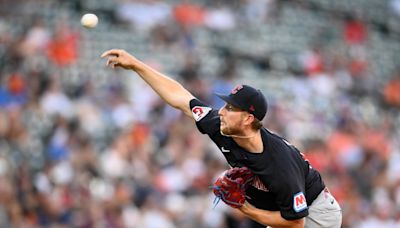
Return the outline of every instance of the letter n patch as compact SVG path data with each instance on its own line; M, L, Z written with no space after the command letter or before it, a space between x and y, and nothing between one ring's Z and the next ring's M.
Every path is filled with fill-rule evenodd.
M294 211L298 212L302 211L307 208L307 204L306 199L302 191L294 195L293 205Z

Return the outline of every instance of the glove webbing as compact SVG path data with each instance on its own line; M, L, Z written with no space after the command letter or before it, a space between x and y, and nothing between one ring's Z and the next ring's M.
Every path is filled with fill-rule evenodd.
M219 194L219 196L216 196L214 199L213 204L214 204L213 208L215 208L217 206L221 199L224 201L234 205L240 206L242 204L228 200L225 198L225 194L226 195L231 193L228 191L223 191L220 186L210 186L210 188L217 190Z

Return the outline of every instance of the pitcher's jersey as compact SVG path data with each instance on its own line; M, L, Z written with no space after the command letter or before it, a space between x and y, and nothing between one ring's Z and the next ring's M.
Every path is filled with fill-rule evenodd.
M261 129L261 133L264 149L262 153L251 153L240 147L232 138L221 135L220 130L220 119L217 111L207 105L196 99L190 100L190 107L197 126L200 132L209 136L222 152L229 164L233 167L247 166L252 172L256 174L256 178L252 185L247 189L246 193L249 197L248 202L258 208L273 211L280 211L282 217L288 220L298 219L308 215L308 207L318 195L325 187L319 172L312 168L308 162L303 157L299 150L282 138L264 128Z

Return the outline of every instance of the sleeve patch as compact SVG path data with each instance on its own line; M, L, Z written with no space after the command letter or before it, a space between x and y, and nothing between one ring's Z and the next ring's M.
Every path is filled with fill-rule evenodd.
M305 196L304 196L303 192L300 192L294 195L293 205L294 211L299 212L300 212L306 209L307 208L307 204Z
M192 111L193 118L194 118L196 122L197 122L204 118L212 109L213 108L201 106L194 106L191 111Z

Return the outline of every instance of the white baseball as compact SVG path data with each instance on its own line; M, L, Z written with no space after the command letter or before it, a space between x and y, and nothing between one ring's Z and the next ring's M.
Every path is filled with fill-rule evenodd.
M84 27L91 28L95 28L98 23L98 17L94 14L89 13L84 15L83 15L81 19L81 23Z

